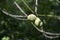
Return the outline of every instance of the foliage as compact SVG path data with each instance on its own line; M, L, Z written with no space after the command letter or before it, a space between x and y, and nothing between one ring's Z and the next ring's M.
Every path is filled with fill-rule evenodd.
M20 20L18 20L9 16L6 15L0 11L0 39L4 37L5 36L11 37L10 38L10 40L47 40L45 39L49 40L49 39L44 37L43 34L37 31L30 22L25 20L26 21ZM60 33L59 29L60 31L60 19L59 19L54 16L60 16L60 3L58 1L54 0L53 1L49 0L39 0L38 3L38 15L44 15L46 16L39 16L39 19L40 17L43 23L44 19L46 23L43 25L44 30L50 32L52 32L57 33L55 32ZM22 8L26 13L26 14L30 15L28 14L32 14L32 13L25 5L22 1L22 0L0 0L0 8L2 9L6 9L9 13L15 15L13 14L20 15L25 15L21 13L23 12L19 11L19 10L14 3L14 1L16 1ZM34 10L35 4L35 0L24 0L29 6L32 10L33 12ZM52 15L51 17L46 15ZM57 39L58 40L60 40L60 38ZM55 40L57 40L56 39L52 39Z

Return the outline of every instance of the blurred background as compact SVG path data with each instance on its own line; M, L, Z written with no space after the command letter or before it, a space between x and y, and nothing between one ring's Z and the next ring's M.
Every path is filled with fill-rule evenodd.
M30 22L25 20L26 21L22 20L18 20L7 15L6 15L2 12L1 11L1 10L0 11L0 40L5 36L5 37L9 37L10 39L11 40L60 40L60 38L54 39L49 39L45 37L44 37L43 33L40 32L36 30ZM56 16L60 16L60 0L38 0L38 15L44 15L46 16L39 16L39 17L42 21L45 20L46 24L43 25L43 29L48 32L59 33L60 33L60 18L53 17ZM21 7L26 13L27 14L32 14L32 13L25 5L22 0L4 0L0 0L0 9L1 9L6 9L9 13L15 15L13 14L18 15L25 15L20 11L19 10L14 3L14 1L15 1L20 5L18 6L22 6ZM35 8L34 10L35 5L35 0L24 0L34 12ZM53 15L51 17L47 16L48 15Z

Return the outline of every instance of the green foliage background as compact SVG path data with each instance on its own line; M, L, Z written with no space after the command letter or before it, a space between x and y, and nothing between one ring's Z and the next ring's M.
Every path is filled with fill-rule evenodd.
M31 23L29 21L17 20L11 17L6 15L0 11L0 39L5 36L9 36L11 39L9 40L20 40L18 39L23 40L51 40L51 39L45 38L42 33L38 32L33 26L32 24L31 26ZM54 15L59 16L60 16L60 3L59 3L55 0L50 1L52 0L39 0L38 3L38 15L44 15L46 16L40 16L40 17L42 21L45 20L46 22L47 23L43 25L45 31L53 32L57 33L55 32L59 33L60 31L59 32L60 28L60 20L54 17L53 18ZM22 15L24 14L20 12L22 11L19 11L17 7L14 5L14 1L18 1L17 2L27 14L32 14L32 12L26 7L22 1L23 0L0 0L0 8L3 9L3 8L7 10L10 14ZM35 3L35 0L24 0L30 7L34 12ZM60 40L60 38L56 39L52 39L54 40ZM49 17L47 15L53 15L51 16L53 17Z

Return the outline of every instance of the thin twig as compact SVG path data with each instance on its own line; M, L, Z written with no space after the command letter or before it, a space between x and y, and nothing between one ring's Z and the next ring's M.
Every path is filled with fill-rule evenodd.
M17 17L23 17L25 16L21 16L9 14L9 13L3 10L1 10L3 13L9 16L19 20L28 20L26 19L21 19Z
M47 32L43 31L47 34L52 35L60 35L60 33L55 33Z
M51 39L56 38L60 37L59 36L59 35L54 36L56 35L53 36L49 36L45 34L43 34L44 36Z
M40 15L42 14L38 15L38 17L42 16L53 17L54 17L60 20L60 16L52 15Z
M31 22L34 27L40 32L45 33L51 35L60 35L60 33L56 33L46 32L42 29L40 29L37 27Z
M25 17L27 16L17 15L11 15L17 18Z
M36 0L35 5L35 13L37 16L37 12L38 0Z
M39 32L43 32L43 30L41 30L38 28L31 22L31 23Z
M33 26L35 27L39 32L42 32L46 38L47 37L47 38L58 38L60 34L60 33L50 33L50 32L45 32L45 31L43 31L43 30L38 28L31 22ZM52 36L48 36L46 34L52 35ZM54 36L55 34L56 36ZM45 33L47 33L45 34ZM53 37L54 36L54 37Z
M22 0L22 1L29 10L33 13L34 13L34 12L25 1L26 0Z
M16 18L21 17L25 17L27 16L15 15L9 14L9 13L3 10L1 10L4 14L14 17L18 17Z
M27 19L17 18L14 19L21 20L27 21Z
M14 3L21 12L26 16L28 15L23 11L23 9L17 4L16 0Z

